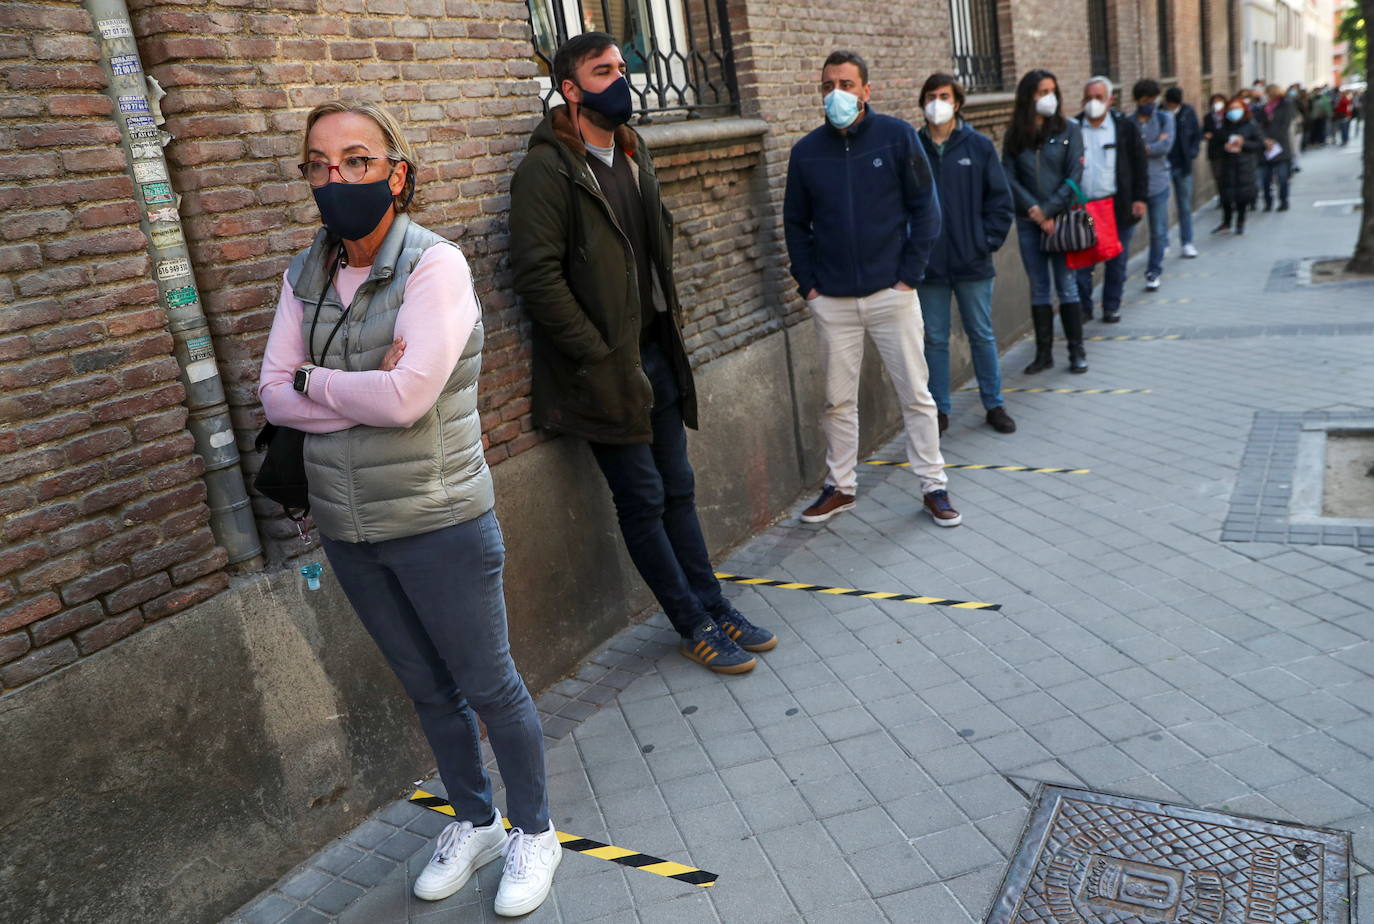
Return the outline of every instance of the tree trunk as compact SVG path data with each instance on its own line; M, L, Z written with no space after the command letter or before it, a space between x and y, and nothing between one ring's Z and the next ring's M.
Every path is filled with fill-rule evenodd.
M1374 140L1371 136L1369 113L1364 113L1363 150L1362 210L1359 236L1354 253L1347 267L1348 272L1374 275ZM1370 89L1374 89L1374 0L1362 0L1362 5L1366 35L1366 109L1371 98Z

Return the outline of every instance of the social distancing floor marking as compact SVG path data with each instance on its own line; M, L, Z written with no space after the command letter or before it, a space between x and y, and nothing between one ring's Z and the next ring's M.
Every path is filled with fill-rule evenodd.
M969 464L945 464L944 469L969 470L980 470L1010 472L1019 472L1041 474L1088 474L1092 470L1085 468L1054 468L1013 465ZM866 460L866 465L881 466L909 467L909 462L890 460L876 460Z
M623 865L693 885L707 887L714 885L718 878L717 874L612 845L558 831L556 835L563 848L574 852ZM455 813L450 803L442 797L417 789L409 798L410 802L452 818ZM508 830L511 826L509 820L503 817L503 824Z
M1101 335L1085 337L1085 341L1102 342L1141 341L1170 341L1183 339L1183 334L1169 334L1167 335ZM1057 338L1055 342L1066 342L1064 338Z
M833 596L850 596L877 600L949 607L973 610L1001 610L1001 604L971 601L962 601L922 595L864 590L744 576L718 572L715 576L720 580L745 585L775 587L781 589L798 590Z
M1002 388L1002 393L1035 393L1081 395L1107 395L1148 394L1152 393L1152 389L1106 389L1096 388L1082 389L1039 387ZM975 391L979 390L977 386L967 386L959 389L959 391Z

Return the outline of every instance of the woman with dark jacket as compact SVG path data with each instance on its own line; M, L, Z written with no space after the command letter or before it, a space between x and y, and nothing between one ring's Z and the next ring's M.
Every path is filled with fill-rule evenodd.
M1228 100L1224 94L1214 92L1209 101L1209 108L1202 120L1203 136L1206 156L1214 181L1219 184L1220 180L1220 169L1224 155L1224 146L1227 134L1225 130L1227 123L1225 114Z
M1236 234L1244 234L1245 213L1255 202L1257 191L1258 162L1265 145L1264 137L1252 118L1250 110L1243 98L1237 97L1229 101L1225 115L1226 125L1217 135L1223 139L1222 156L1218 173L1218 190L1223 212L1222 222L1212 233L1225 233L1231 230L1234 215Z
M1020 252L1031 285L1036 357L1024 371L1029 374L1052 368L1053 321L1052 284L1059 294L1061 322L1068 345L1071 372L1079 373L1088 371L1083 343L1083 322L1074 273L1067 268L1065 254L1042 252L1041 239L1055 230L1056 222L1077 201L1074 186L1082 182L1084 150L1079 125L1064 118L1062 100L1055 75L1038 68L1025 74L1017 87L1013 117L1004 139L1002 162L1013 195Z

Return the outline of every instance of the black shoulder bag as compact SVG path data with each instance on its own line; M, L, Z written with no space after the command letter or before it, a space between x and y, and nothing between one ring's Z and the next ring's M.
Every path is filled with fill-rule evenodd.
M257 451L267 452L252 485L260 494L282 505L288 517L299 524L308 514L310 507L304 459L304 441L306 434L298 429L267 423L254 440ZM320 360L316 361L313 349L314 333L325 295L334 278L333 270L322 288L316 305L311 327L310 360L317 366L324 358L332 341L348 314L348 307L343 311L326 341ZM343 252L340 248L340 257L333 264L336 270Z

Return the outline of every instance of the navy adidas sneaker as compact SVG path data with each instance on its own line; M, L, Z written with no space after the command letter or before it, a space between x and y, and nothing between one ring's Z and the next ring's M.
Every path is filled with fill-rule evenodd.
M732 674L748 672L756 666L756 659L741 649L720 626L711 620L706 620L697 627L690 638L683 639L680 643L679 650L682 655L705 666L714 672Z
M712 615L727 635L742 649L753 652L769 651L777 645L778 640L775 634L768 630L753 624L727 601L722 606L712 611Z

